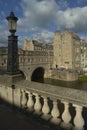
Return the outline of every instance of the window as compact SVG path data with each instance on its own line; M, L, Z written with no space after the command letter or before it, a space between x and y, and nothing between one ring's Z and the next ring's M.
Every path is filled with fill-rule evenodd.
M79 61L79 57L77 55L76 60L77 61Z
M25 63L25 59L24 57L24 61Z
M6 57L4 60L4 64L6 64Z
M30 62L30 58L28 58L28 62Z
M79 52L79 48L76 48L76 52Z
M22 56L20 59L20 64L22 61Z

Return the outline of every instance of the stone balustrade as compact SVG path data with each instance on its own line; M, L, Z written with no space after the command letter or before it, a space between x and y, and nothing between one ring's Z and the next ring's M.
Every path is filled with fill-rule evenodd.
M32 112L32 114L36 114L41 118L50 122L63 128L66 128L66 130L85 130L85 126L87 122L85 119L83 114L84 110L87 106L87 92L85 91L76 90L76 89L65 88L57 86L50 85L37 83L27 81L19 82L15 83L15 89L12 89L12 87L8 87L8 84L7 86L2 84L0 86L0 98L2 98L8 102L24 109L26 108L27 111Z

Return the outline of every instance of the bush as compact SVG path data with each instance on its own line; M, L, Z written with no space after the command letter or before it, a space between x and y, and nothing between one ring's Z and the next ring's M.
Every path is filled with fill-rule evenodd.
M81 81L87 81L87 75L83 75L78 78L80 82Z

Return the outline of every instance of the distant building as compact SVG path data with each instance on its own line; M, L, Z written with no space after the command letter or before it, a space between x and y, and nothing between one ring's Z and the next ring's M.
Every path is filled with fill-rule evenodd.
M65 29L63 33L59 32L61 31L56 31L55 34L53 43L54 53L54 67L63 68L69 69L80 70L81 66L80 67L81 61L81 52L80 43L80 39L76 33L74 32L69 32Z
M81 69L85 71L87 71L87 42L85 40L81 39Z
M19 66L21 66L33 64L49 64L49 68L62 68L76 70L83 70L83 68L87 68L87 45L85 40L81 40L78 35L74 32L69 32L66 30L65 29L63 33L59 32L61 31L56 31L55 34L53 42L53 44L51 43L43 43L38 40L34 40L30 39L30 40L25 39L23 44L21 49L20 47L19 49ZM0 68L6 68L7 66L7 59L8 49L5 47L0 47Z
M2 68L7 67L7 60L8 48L6 47L0 47L0 68Z
M20 47L18 51L19 55L19 69L21 65L22 66L24 66L22 67L28 66L29 69L29 66L36 65L41 65L42 63L42 65L46 64L46 66L48 65L50 69L52 67L53 61L53 45L50 43L45 43L45 44L35 40L24 40L23 46L21 49ZM6 47L1 47L0 50L0 69L5 68L6 70L7 66L7 62L8 48Z
M38 40L34 40L30 39L29 40L25 39L23 44L22 47L23 50L34 51L49 51L47 50L53 51L53 47L52 43L43 43Z

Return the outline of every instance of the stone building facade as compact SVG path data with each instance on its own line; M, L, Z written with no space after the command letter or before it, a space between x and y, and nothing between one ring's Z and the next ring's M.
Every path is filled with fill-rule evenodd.
M8 48L6 47L0 47L0 68L2 69L7 68L7 60Z
M87 42L85 40L81 39L81 68L83 69L87 68Z
M83 43L81 40L75 32L68 32L66 29L62 34L60 31L56 31L53 43L41 43L40 41L29 39L31 40L24 40L24 42L22 48L19 48L19 68L26 76L29 79L35 70L39 69L43 69L45 70L44 77L54 78L66 80L74 80L77 79L77 74L74 73L76 70L79 71L83 68L83 62L86 68L87 62L87 46L82 46L85 45L80 43ZM0 69L5 68L6 70L7 66L7 59L8 49L4 47L1 47L0 50ZM84 63L83 61L84 58ZM72 78L69 77L71 76ZM85 53L84 51L85 49ZM84 56L83 55L84 52ZM83 57L85 56L85 58ZM63 73L62 71L63 69ZM64 76L66 77L63 77ZM66 78L67 76L67 79Z
M30 40L26 39L25 39L22 46L22 49L26 51L48 51L53 52L53 47L52 43L42 43L42 42L38 40L28 39Z
M22 70L20 71L24 73L25 77L27 77L27 79L30 79L35 70L40 70L39 74L43 72L40 71L44 70L44 77L49 77L51 69L49 68L52 68L53 62L53 50L52 45L47 45L47 44L42 48L40 47L43 47L39 44L40 49L38 48L34 50L31 49L33 48L31 48L24 50L24 48L22 49L23 48L19 48L18 52L19 56L19 69ZM7 59L8 51L7 47L1 47L0 50L1 50L0 53L0 70L5 69L6 71L7 67ZM34 47L37 46L35 43ZM48 49L45 47L46 45L48 48ZM28 48L28 46L26 47ZM44 48L46 49L43 49Z
M71 69L78 70L80 69L81 59L81 50L80 43L80 39L76 33L74 32L69 32L65 29L63 33L59 32L61 31L56 31L55 34L53 43L54 53L54 64L53 66L57 68L62 68Z

